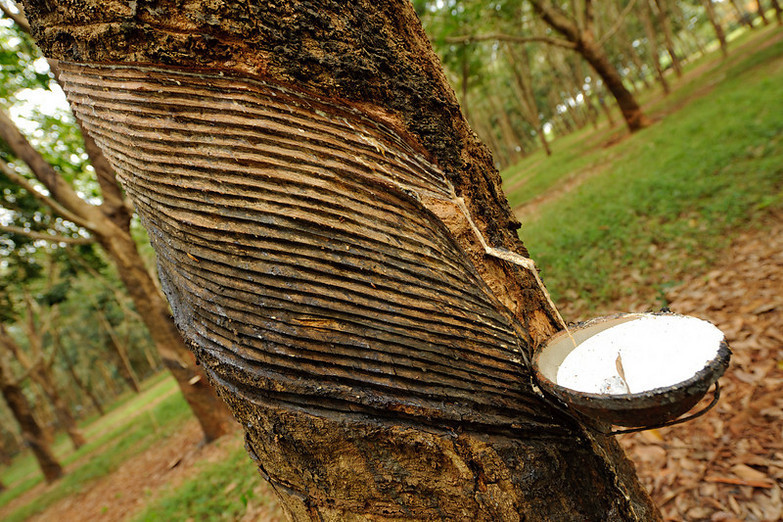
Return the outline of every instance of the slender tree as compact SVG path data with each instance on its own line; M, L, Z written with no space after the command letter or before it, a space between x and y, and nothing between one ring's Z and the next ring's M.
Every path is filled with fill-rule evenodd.
M672 15L668 0L655 0L655 12L659 27L663 30L665 45L676 75L682 77L682 70L679 58L676 51L674 38L671 21Z
M31 0L26 3L34 34L47 55L61 60L63 84L79 117L115 168L152 238L162 282L180 328L244 428L248 450L293 520L424 520L453 519L656 520L660 517L615 440L591 431L538 394L531 382L530 351L563 325L516 233L518 226L505 199L490 155L471 131L408 0L296 2L119 2Z
M723 28L720 21L717 16L713 0L702 0L708 20L712 26L720 45L721 51L725 59L728 55L728 49L727 42Z
M656 72L656 76L665 94L670 94L670 88L662 67L660 61L660 53L657 38L657 32L654 27L652 16L652 9L649 0L642 0L642 6L640 10L640 18L644 26L649 49L650 59Z
M80 448L86 441L70 409L57 386L53 376L52 367L53 357L46 357L43 348L43 332L36 326L34 316L28 295L27 315L24 321L27 340L32 352L32 359L13 338L6 329L4 325L0 323L0 346L15 358L23 368L26 377L30 378L43 392L50 403L60 425L67 433L75 449Z
M35 420L30 405L21 388L18 380L14 379L5 353L0 350L0 392L17 421L25 441L32 451L47 482L52 482L63 476L63 469L51 449L47 433Z
M740 5L739 0L729 0L729 2L733 8L737 17L737 21L741 24L745 25L751 30L755 28L753 22L752 15L745 10L744 6Z
M772 5L775 11L775 14L778 25L783 25L783 9L780 4L779 0L771 0Z

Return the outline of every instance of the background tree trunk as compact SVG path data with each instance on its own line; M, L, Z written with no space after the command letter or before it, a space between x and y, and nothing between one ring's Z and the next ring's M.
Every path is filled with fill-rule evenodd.
M4 354L0 353L0 390L9 408L18 422L23 438L32 451L47 482L52 482L63 476L63 469L52 452L46 431L36 421L33 415L32 410L21 388L13 378L8 367Z
M467 519L652 520L660 518L615 441L586 430L534 392L527 360L533 347L559 328L560 322L516 234L517 223L502 193L492 157L470 131L409 1L402 0L257 3L146 3L137 10L125 2L58 2L40 0L25 4L43 52L61 59L65 89L87 128L113 165L149 231L156 250L162 282L180 329L244 428L249 452L293 520Z
M50 404L61 428L65 430L72 442L75 449L81 448L86 442L69 407L57 388L51 369L44 359L41 345L42 341L39 332L35 331L34 321L28 317L26 322L28 326L27 331L28 340L32 348L35 359L33 361L8 333L0 323L0 346L16 359L22 367L28 377L40 387Z
M775 14L778 25L783 25L783 9L780 4L778 0L771 0L772 5L775 11Z
M671 91L660 63L660 53L657 40L657 33L653 25L651 4L650 6L649 0L643 0L642 5L639 11L639 15L644 27L647 38L650 56L650 59L656 72L656 76L663 90L664 94L668 95Z
M655 0L655 6L658 8L656 13L659 26L662 28L666 44L667 53L669 54L675 73L678 78L682 76L682 70L680 62L676 52L671 25L671 13L667 0Z
M514 87L520 104L527 120L535 130L539 140L547 156L551 156L552 153L547 139L544 132L540 114L535 99L531 83L532 83L529 66L529 58L526 51L523 48L523 58L520 60L514 51L512 47L507 45L505 49L515 82Z
M77 385L84 395L88 397L93 406L100 416L104 415L105 411L99 399L98 399L91 386L86 385L84 380L79 376L69 355L63 349L62 354L65 362L67 371L76 385Z
M625 86L619 72L611 63L604 49L595 39L592 29L592 17L591 0L586 0L585 5L588 12L583 18L586 25L582 27L568 19L560 10L543 0L531 0L532 4L547 24L575 45L575 49L592 67L601 78L609 91L614 96L628 127L631 132L641 129L650 123L644 114L635 98Z
M707 17L715 32L720 45L721 51L725 59L728 55L728 48L725 33L721 24L716 15L713 0L702 0L707 16Z

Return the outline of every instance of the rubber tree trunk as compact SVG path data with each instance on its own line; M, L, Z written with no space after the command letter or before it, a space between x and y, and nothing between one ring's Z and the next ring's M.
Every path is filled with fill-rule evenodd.
M122 342L117 336L113 327L105 316L102 311L96 310L96 315L106 335L106 344L109 348L109 350L115 357L118 367L119 372L122 377L134 392L138 394L142 391L140 382L132 365L126 349Z
M39 0L25 3L37 39L45 53L62 60L64 88L83 122L112 163L150 233L162 280L177 322L206 371L245 429L248 450L293 520L657 520L659 516L616 442L585 429L535 393L527 360L531 349L559 328L557 316L516 234L518 225L500 189L500 179L489 154L469 128L408 0L295 2L151 2L145 3Z
M521 60L517 55L511 46L506 46L505 49L507 58L515 81L513 85L520 105L523 111L525 117L529 123L535 130L541 144L547 156L551 156L552 152L544 131L542 119L537 105L532 86L532 76L530 72L529 61L529 57L525 48L523 48Z
M63 476L63 469L52 452L46 431L36 422L31 408L20 386L14 381L6 362L4 355L0 353L0 391L8 406L18 423L24 439L34 455L47 482L52 482Z
M729 0L729 2L733 7L737 17L737 21L748 27L750 30L755 29L752 16L749 12L745 10L745 6L740 4L737 0Z
M762 22L765 26L770 24L769 20L766 16L765 9L763 5L762 4L761 0L756 0L757 13L760 18L761 18Z
M771 0L772 5L775 11L775 14L778 25L783 25L783 9L780 4L779 0Z
M639 16L644 26L648 44L650 59L656 72L656 76L666 96L670 93L670 88L668 82L665 77L660 61L660 53L657 39L658 35L654 27L652 17L652 9L649 0L643 0L641 8L639 12Z
M667 0L655 0L655 5L657 8L656 15L659 25L663 31L667 52L671 60L675 73L679 79L682 75L682 70L679 58L676 52L671 21L672 13Z
M97 397L92 388L92 386L85 384L85 380L80 377L75 368L72 360L65 350L61 352L63 354L63 358L66 364L66 368L71 378L84 395L88 397L94 408L98 413L101 416L105 415L105 411L101 402Z
M609 59L604 48L596 40L592 28L592 15L585 16L586 27L580 27L573 21L567 18L563 12L542 0L531 0L531 4L549 26L561 34L569 41L574 44L574 50L582 56L592 67L604 82L608 91L613 95L620 109L629 131L634 132L647 126L650 122L642 111L640 106L633 95L625 86L619 72ZM593 1L587 0L584 5L590 6Z
M713 0L702 0L702 4L704 5L706 14L709 21L712 26L720 45L721 52L724 58L728 56L728 47L725 33L721 24L717 17Z
M38 355L33 361L10 335L2 324L0 324L0 350L7 350L19 363L30 378L42 391L51 406L60 427L65 430L73 445L74 449L78 449L86 443L85 438L78 426L77 422L72 413L70 408L58 389L51 367L47 364L42 355L42 339L39 332L35 331L34 321L28 319L27 337L34 353Z

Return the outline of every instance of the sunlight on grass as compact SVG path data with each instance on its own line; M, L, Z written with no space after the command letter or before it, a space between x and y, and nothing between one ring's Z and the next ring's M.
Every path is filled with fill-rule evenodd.
M199 473L174 490L168 492L148 506L145 510L134 519L138 522L175 521L197 520L202 521L232 521L247 510L249 504L274 506L275 501L264 486L255 467L241 446L232 452L228 458L218 463L203 463Z
M540 206L535 218L526 222L521 235L540 267L552 294L560 300L582 300L595 309L636 289L622 286L622 275L633 266L638 271L639 287L660 287L672 284L687 271L704 269L727 244L732 231L748 224L755 214L768 208L783 208L783 119L780 115L780 87L783 83L783 44L779 41L738 63L723 63L701 81L721 80L707 97L696 100L659 123L612 147L615 159L600 175L553 202ZM577 149L566 166L555 164L559 171L548 175L563 178L565 168L575 168L601 161L605 152L589 151L581 158Z

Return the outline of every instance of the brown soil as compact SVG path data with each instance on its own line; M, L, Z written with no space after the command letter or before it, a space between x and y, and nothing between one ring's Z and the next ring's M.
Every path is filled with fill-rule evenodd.
M114 522L131 518L153 500L161 492L175 488L199 472L201 464L221 461L242 446L242 436L239 431L225 436L210 444L202 444L203 434L196 420L191 420L184 425L183 429L163 442L133 457L124 463L114 472L90 484L80 493L63 499L29 520L39 522L55 522L83 520L94 522ZM248 514L252 517L241 520L270 521L281 520L275 506L255 506L252 501L248 503ZM263 481L259 479L258 492L269 498L275 497Z

